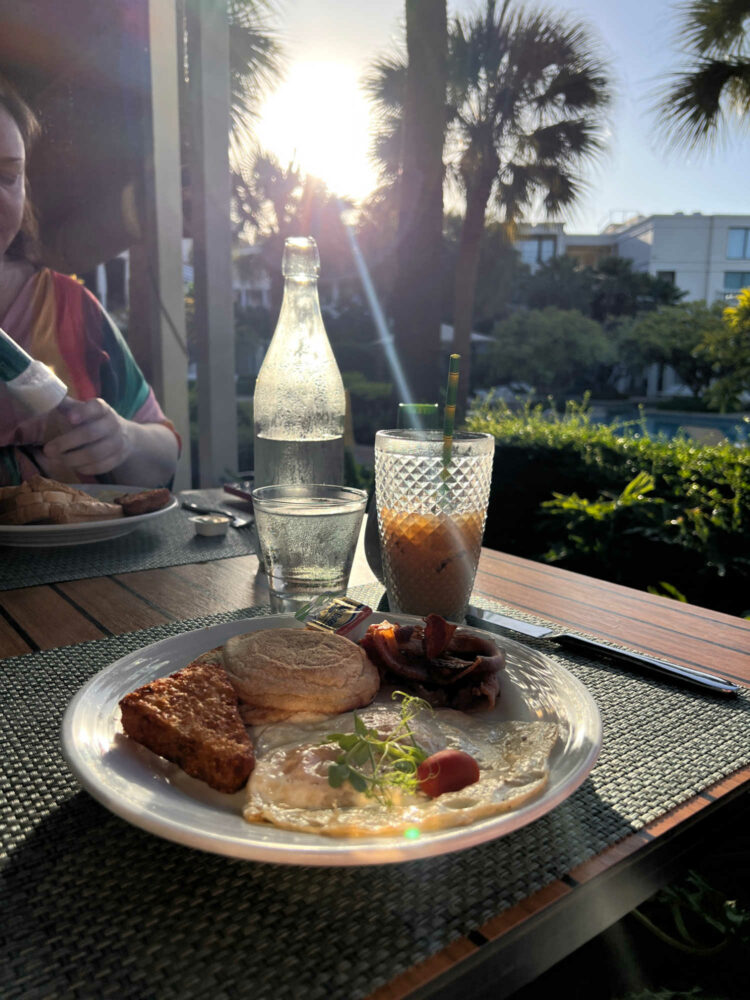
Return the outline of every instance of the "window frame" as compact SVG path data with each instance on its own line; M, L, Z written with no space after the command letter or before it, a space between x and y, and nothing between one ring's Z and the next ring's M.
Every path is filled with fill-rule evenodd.
M748 271L725 271L723 274L724 279L723 292L736 292L746 287L750 287L750 270ZM739 283L737 286L733 287L728 286L727 280L730 275L735 275L739 276Z
M743 260L750 259L750 227L729 227L727 237L726 259L731 260ZM740 253L736 254L730 252L730 243L733 233L742 233Z

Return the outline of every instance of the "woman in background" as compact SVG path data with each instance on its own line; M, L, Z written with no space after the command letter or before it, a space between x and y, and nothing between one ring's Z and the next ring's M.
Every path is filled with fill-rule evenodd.
M32 357L49 365L68 387L69 397L76 401L65 410L66 426L56 427L46 418L27 418L17 408L4 385L0 384L0 484L16 484L38 473L63 482L103 481L149 487L169 484L174 474L180 445L174 426L167 420L121 334L100 304L79 282L38 264L33 211L27 195L26 160L39 129L34 115L13 88L0 75L0 326Z

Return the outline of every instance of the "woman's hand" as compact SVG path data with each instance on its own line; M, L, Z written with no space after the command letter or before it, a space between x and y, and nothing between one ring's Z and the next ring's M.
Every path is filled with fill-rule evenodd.
M59 463L81 475L91 476L110 472L127 462L133 454L134 446L133 424L116 413L114 409L100 397L83 402L75 401L66 406L65 417L71 428L47 442L43 450L44 456L55 464Z
M119 415L103 400L99 398L83 402L73 401L66 404L64 416L70 428L47 441L42 452L46 474L61 481L67 481L72 477L64 475L66 468L78 476L94 476L110 473L114 483L144 487L161 486L168 484L174 475L178 456L178 439L169 427L160 423L142 423L131 421Z

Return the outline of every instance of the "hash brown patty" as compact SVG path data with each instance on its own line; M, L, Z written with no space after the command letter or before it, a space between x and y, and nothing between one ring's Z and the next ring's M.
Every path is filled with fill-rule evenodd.
M212 650L173 675L152 681L125 696L120 702L123 729L127 735L157 754L176 764L187 773L221 792L234 793L244 786L254 766L253 746L239 715L238 697Z

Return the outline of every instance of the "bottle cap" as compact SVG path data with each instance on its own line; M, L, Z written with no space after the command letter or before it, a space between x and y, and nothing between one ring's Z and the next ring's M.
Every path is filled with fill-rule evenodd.
M298 277L317 278L320 267L320 260L316 241L311 237L295 237L286 239L284 249L282 263L282 273L284 277Z

